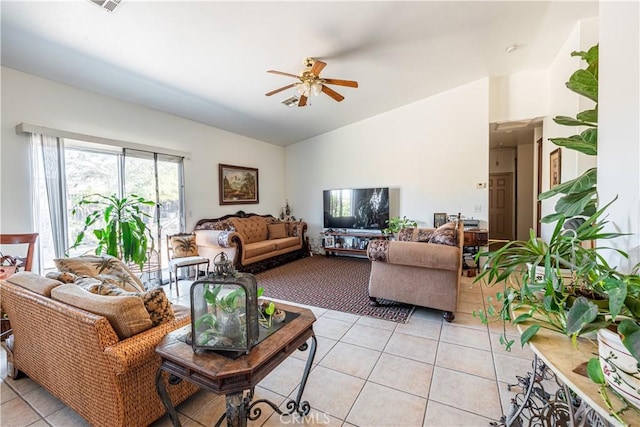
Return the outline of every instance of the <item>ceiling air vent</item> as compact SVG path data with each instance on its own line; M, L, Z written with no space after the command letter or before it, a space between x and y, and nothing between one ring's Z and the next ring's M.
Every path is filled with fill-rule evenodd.
M113 12L118 5L120 4L121 0L88 0L92 3L97 5L106 10L110 12Z
M280 102L288 107L293 107L297 105L299 101L299 98L295 96L290 97Z

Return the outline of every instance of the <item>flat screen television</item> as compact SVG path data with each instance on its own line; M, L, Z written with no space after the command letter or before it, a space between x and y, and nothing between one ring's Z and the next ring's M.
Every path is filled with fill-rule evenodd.
M371 229L382 229L386 227L389 216L389 187L383 187L379 188L347 189L323 190L324 228Z

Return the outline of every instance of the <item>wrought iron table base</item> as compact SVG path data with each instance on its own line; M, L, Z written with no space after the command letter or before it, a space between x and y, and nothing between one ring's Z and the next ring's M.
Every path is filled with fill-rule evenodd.
M492 426L522 427L527 426L580 427L584 426L603 427L611 426L597 412L572 392L568 386L560 382L554 373L535 354L532 364L533 370L523 377L517 376L518 383L509 385L509 392L514 387L520 387L522 391L516 394L511 400L512 404L509 414L501 417L500 422L491 422ZM555 382L558 388L553 394L545 390L543 381Z
M262 414L262 409L256 405L264 403L268 405L280 415L290 416L296 413L305 417L310 411L311 407L308 401L301 401L316 352L317 342L315 335L311 335L311 346L296 399L286 403L287 412L283 411L274 403L266 399L253 400L254 388L251 388L245 397L244 391L235 392L226 394L226 411L216 422L216 427L221 426L223 421L227 418L227 425L235 427L247 427L247 420L256 421ZM157 391L166 409L173 426L177 427L181 426L177 413L168 394L166 385L162 377L162 367L156 373L156 385ZM171 374L169 378L169 384L177 384L183 379ZM308 348L308 344L304 343L298 349L305 352Z

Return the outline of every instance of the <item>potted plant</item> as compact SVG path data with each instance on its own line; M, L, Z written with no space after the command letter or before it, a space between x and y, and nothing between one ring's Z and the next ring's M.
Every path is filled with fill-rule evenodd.
M147 259L147 250L153 250L154 240L150 230L144 219L152 217L144 211L144 206L155 206L156 203L134 194L120 198L115 195L106 196L98 194L92 194L81 199L71 212L73 216L88 206L93 210L86 215L83 228L77 235L74 243L69 249L77 248L85 239L87 231L91 229L98 242L95 252L97 255L106 254L114 256L125 262L133 263L139 266L141 271Z
M487 310L476 313L484 323L494 320L519 324L533 319L538 321L523 333L521 340L522 346L532 338L541 326L572 336L588 332L593 325L585 326L596 318L589 319L579 328L571 325L572 318L582 311L584 302L601 306L600 314L610 313L614 316L621 312L625 299L621 294L627 287L624 282L627 278L608 265L600 252L611 249L626 258L625 252L603 246L589 247L583 244L588 241L613 239L623 234L604 232L607 222L602 217L609 204L595 213L574 230L563 229L564 217L560 218L548 242L536 237L532 229L527 241L512 241L497 250L479 253L476 258L485 257L485 266L473 283L484 281L490 285L502 284L503 289L489 305ZM501 340L509 349L514 342L507 339L505 329ZM562 269L570 271L568 278ZM521 314L513 318L515 311Z
M387 227L382 230L384 234L394 234L394 235L404 228L413 228L417 227L417 221L409 219L405 216L401 217L397 216L386 220Z

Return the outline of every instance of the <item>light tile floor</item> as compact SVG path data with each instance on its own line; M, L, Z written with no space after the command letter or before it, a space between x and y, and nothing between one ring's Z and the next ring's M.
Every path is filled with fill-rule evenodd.
M486 426L508 411L511 395L506 384L515 382L515 377L530 370L533 354L528 348L522 349L515 345L511 352L506 352L499 343L500 329L483 325L471 312L482 307L488 290L472 284L472 279L463 276L456 319L451 323L444 322L439 311L418 307L406 325L329 310L311 307L317 318L314 328L318 341L318 349L303 399L310 402L313 411L304 419L282 419L271 409L263 405L263 415L250 426L307 425L314 424L344 426ZM0 426L87 426L86 421L27 377L16 381L6 377L6 354L2 351L0 355ZM255 399L266 398L283 407L289 399L294 399L308 353L298 351L288 358L256 387ZM213 426L225 409L225 399L210 392L200 391L178 407L181 423L186 427ZM189 305L189 282L180 282L180 298L175 298L175 289L165 291L178 303ZM153 426L170 426L169 420L166 415ZM515 328L508 331L517 339Z

